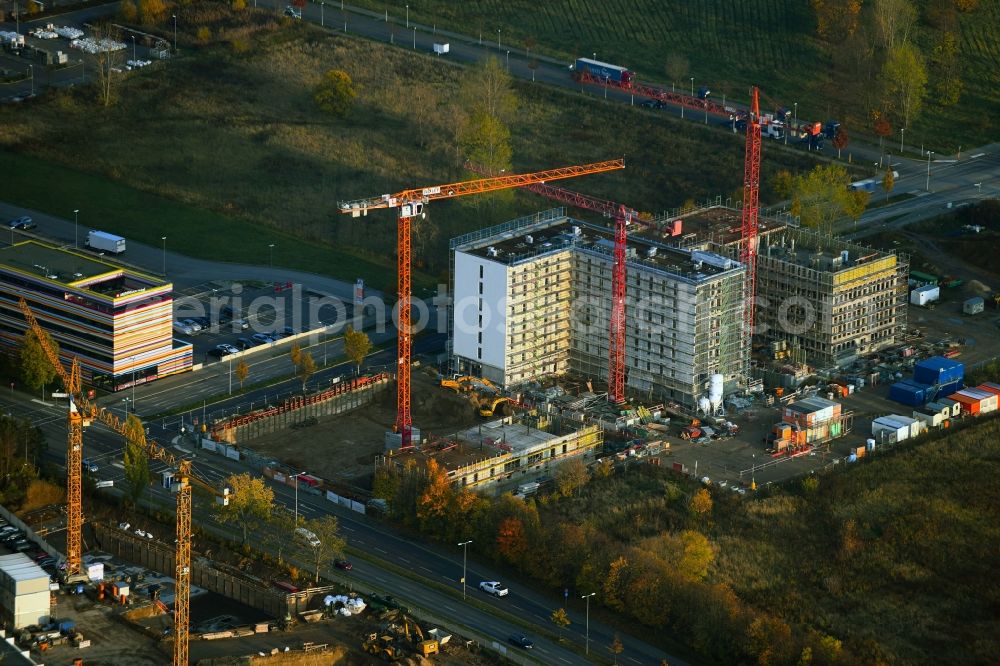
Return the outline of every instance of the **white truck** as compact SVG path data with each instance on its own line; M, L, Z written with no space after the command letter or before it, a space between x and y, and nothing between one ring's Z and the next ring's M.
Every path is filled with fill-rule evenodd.
M101 231L92 230L88 232L87 241L87 247L93 250L112 253L117 255L125 252L126 248L126 239L122 237Z

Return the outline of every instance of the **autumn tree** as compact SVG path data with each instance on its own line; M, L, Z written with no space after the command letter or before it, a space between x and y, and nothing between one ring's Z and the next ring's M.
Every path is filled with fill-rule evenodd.
M617 666L618 660L618 656L624 651L624 647L619 635L615 632L612 643L609 646L609 651L613 654L614 658L614 662Z
M133 414L128 416L124 427L125 443L123 460L124 472L125 477L129 484L128 496L133 505L137 505L145 489L150 485L152 478L150 470L148 453L146 447L145 429L143 424L137 416Z
M95 54L96 64L96 74L95 78L98 94L98 101L102 106L109 107L113 105L117 99L115 85L121 74L121 68L124 58L124 50L100 50ZM120 33L118 29L106 24L94 24L91 29L93 39L98 43L105 39L120 41ZM142 6L140 3L139 10L140 19L142 16Z
M563 608L558 608L551 613L550 619L554 625L559 629L559 640L560 642L564 640L563 634L566 627L567 627L572 623L565 609Z
M296 367L296 375L302 383L302 389L305 393L307 382L316 371L316 365L311 353L305 350L301 355L300 359Z
M348 358L356 365L358 374L360 375L362 365L365 359L372 349L372 343L368 335L362 331L356 331L350 324L345 331L344 336L344 340L345 352Z
M711 495L706 488L701 488L693 494L689 503L689 509L692 515L701 518L706 518L711 514L713 507L713 501Z
M120 14L123 21L127 23L133 23L137 20L138 12L135 2L132 0L122 0L120 7Z
M297 368L301 361L302 355L302 350L300 344L295 341L291 346L289 350L289 357L293 366L293 367Z
M520 518L509 517L502 520L498 528L496 540L499 554L510 563L518 562L527 550L528 542L523 522Z
M417 517L426 530L438 531L441 523L446 519L452 499L453 492L446 472L434 458L429 458L426 465L427 483L418 500L417 509Z
M226 480L226 484L230 489L228 505L214 504L216 516L221 523L234 523L242 529L242 543L247 545L250 526L255 525L270 518L274 505L274 491L266 485L263 478L251 476L248 472L236 475L230 475Z
M19 353L21 379L29 387L38 389L52 382L55 378L57 373L34 330L29 328L25 332ZM43 331L41 333L50 348L58 355L59 347L47 332Z
M938 43L934 46L930 60L930 67L934 82L934 98L941 106L950 106L955 104L959 101L963 88L963 82L961 76L961 62L957 38L955 32L946 31L941 34Z
M917 11L909 0L873 0L872 5L872 13L881 48L888 51L908 42L909 36L917 22Z
M250 370L249 366L244 358L240 358L236 366L235 371L236 376L240 384L240 389L242 390L245 381L249 375Z
M811 5L816 15L817 27L817 34L822 38L832 42L841 41L845 38L854 34L858 26L858 20L862 4L860 0L811 0Z
M558 492L563 495L568 496L572 496L578 490L586 484L589 479L589 473L586 465L581 457L576 457L559 465L555 473L555 484Z
M845 168L838 165L820 165L809 172L796 177L792 194L791 213L799 217L802 225L816 230L826 235L832 234L833 225L836 220L847 215L856 220L864 210L868 200L868 192L849 190L850 178Z
M832 141L832 145L837 148L838 154L838 159L841 159L841 150L848 145L849 139L848 133L842 126L838 126L836 130L835 135Z
M895 176L890 164L886 171L881 182L885 193L886 200L888 200L890 194L894 188L895 180Z
M344 70L330 69L323 74L321 81L314 90L313 95L314 101L321 110L336 117L342 118L347 116L353 106L357 93L350 77Z
M138 0L138 15L140 22L144 25L153 25L161 21L166 12L166 7L163 0Z
M320 573L323 566L332 563L334 559L344 556L345 541L339 534L339 527L337 518L331 514L326 514L316 519L306 521L305 528L312 532L316 535L319 544L308 548L313 561L314 567L315 582L319 583Z
M881 112L875 111L874 114L873 132L879 137L879 147L881 152L884 139L892 134L892 127L888 120L884 116Z
M926 92L927 74L924 59L915 46L908 43L902 43L890 50L882 71L885 84L886 94L897 110L904 127L909 127L909 121L919 115Z

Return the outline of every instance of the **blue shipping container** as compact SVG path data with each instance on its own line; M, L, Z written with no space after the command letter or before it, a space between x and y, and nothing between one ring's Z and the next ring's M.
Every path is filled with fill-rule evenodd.
M914 381L926 384L944 384L964 380L964 364L954 360L939 356L935 356L918 362L914 366Z
M890 391L889 396L891 400L910 406L920 406L924 404L926 387L906 381L894 383L890 387Z

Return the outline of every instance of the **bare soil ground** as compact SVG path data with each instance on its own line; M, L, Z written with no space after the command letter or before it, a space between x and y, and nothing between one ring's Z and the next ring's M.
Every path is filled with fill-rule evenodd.
M247 442L247 446L257 452L268 455L298 469L305 469L325 479L363 487L369 487L369 476L375 456L383 452L385 434L396 420L396 386L391 384L372 404L346 414L320 418L318 425L259 438ZM434 376L417 369L412 375L411 406L414 426L420 429L422 438L438 435L447 435L476 423L479 418L470 401L439 385Z

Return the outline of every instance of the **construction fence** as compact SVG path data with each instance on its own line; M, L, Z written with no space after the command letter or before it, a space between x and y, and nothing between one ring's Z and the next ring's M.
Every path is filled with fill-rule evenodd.
M390 380L390 374L380 373L376 375L360 377L345 381L317 394L306 396L296 396L286 399L279 405L236 416L214 423L211 428L211 439L216 442L228 444L242 443L266 435L307 424L309 419L339 414L373 402L376 394L386 389Z

